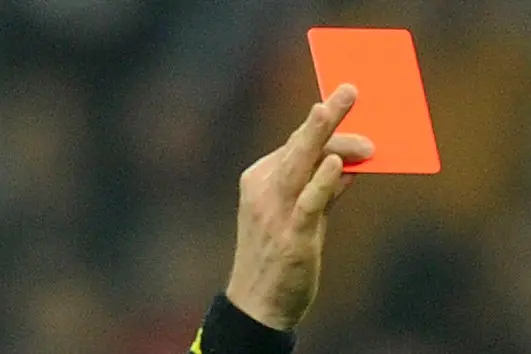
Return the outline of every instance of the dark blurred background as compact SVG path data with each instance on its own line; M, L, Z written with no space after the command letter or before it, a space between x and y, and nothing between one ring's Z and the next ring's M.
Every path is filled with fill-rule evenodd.
M305 31L313 25L409 28L413 31L443 163L443 172L436 176L360 176L354 190L339 203L332 217L321 291L313 310L300 329L299 353L503 353L531 353L531 97L531 2L527 0L458 1L454 0L356 1L262 1L88 0L2 0L0 7L0 353L110 353L153 354L185 351L212 296L225 285L232 261L238 176L245 167L283 141L319 98Z

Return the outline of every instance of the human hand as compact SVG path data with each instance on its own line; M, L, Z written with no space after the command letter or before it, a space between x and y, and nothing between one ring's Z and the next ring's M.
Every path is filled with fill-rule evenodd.
M317 292L326 224L326 215L333 201L338 198L353 181L353 174L342 174L343 161L356 162L370 158L374 149L372 144L367 138L356 135L346 135L334 134L335 129L352 106L357 94L353 86L345 84L340 86L326 102L314 104L307 119L290 137L284 145L256 162L243 173L240 180L240 200L238 217L237 244L233 268L226 294L235 306L266 326L280 330L291 329L300 321L313 301Z

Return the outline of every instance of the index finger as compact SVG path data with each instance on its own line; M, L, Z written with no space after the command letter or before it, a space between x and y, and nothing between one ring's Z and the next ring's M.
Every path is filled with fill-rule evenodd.
M355 87L349 84L343 84L336 89L324 103L315 105L311 111L307 119L295 132L286 144L286 152L280 166L280 182L285 192L290 193L296 193L300 192L311 176L316 164L322 156L322 152L326 144L339 124L351 108L357 96L357 91Z

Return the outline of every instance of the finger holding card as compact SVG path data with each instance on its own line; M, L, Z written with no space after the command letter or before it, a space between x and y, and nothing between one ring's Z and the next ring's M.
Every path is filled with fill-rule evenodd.
M282 166L279 176L280 184L286 194L298 195L313 173L317 162L321 159L325 146L331 139L334 132L347 113L351 108L356 98L357 91L354 86L347 84L343 84L338 86L330 96L322 103L315 104L311 110L307 119L291 136L286 145L286 152L282 162ZM335 141L337 146L337 138Z

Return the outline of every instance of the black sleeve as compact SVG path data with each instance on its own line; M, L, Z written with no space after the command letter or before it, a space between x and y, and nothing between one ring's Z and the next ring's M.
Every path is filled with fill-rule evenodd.
M295 336L293 332L283 332L267 327L251 318L237 308L229 301L225 295L222 294L215 297L212 305L205 318L202 326L199 330L196 338L188 354L288 354L292 352L295 344Z

